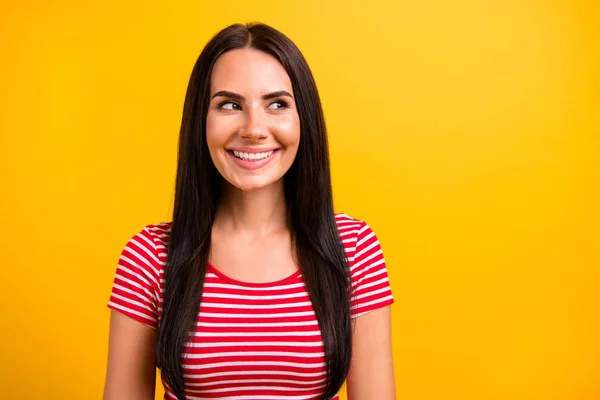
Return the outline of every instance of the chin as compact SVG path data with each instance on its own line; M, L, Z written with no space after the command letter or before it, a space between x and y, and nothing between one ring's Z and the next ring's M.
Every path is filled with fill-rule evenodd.
M261 190L280 183L281 179L274 180L256 179L243 179L245 180L234 182L229 182L231 185L239 190L246 192L253 191Z

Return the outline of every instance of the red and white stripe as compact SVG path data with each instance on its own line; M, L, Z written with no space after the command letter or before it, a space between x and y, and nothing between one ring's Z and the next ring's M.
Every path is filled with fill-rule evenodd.
M299 272L277 282L265 283L245 283L229 278L210 264L205 279L202 299L195 331L191 332L182 358L187 399L259 399L263 400L314 399L322 394L326 377L323 343L314 311ZM127 243L119 260L108 306L155 329L161 318L164 287L164 268L170 231L170 223L147 226ZM353 288L351 307L351 317L355 318L370 311L393 303L386 267L379 242L369 226L344 214L337 214L336 221L350 266ZM165 399L176 398L164 380Z

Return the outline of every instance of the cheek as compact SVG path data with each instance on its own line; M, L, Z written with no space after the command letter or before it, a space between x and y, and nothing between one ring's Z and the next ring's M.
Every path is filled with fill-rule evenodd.
M297 116L294 118L290 118L287 120L280 123L277 130L277 141L286 147L291 148L297 147L300 139L300 124Z
M210 112L207 117L206 124L206 138L208 147L212 155L221 147L222 147L227 139L227 131L222 123L217 123L216 118L210 116Z

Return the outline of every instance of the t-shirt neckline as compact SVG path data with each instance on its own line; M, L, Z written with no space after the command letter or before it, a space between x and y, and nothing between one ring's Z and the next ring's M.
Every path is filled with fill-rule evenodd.
M294 280L300 277L300 270L295 271L294 273L282 279L276 281L264 282L251 282L241 281L230 277L223 273L217 268L209 261L208 264L208 269L217 276L221 279L230 283L241 286L256 287L267 287L280 285L290 283Z

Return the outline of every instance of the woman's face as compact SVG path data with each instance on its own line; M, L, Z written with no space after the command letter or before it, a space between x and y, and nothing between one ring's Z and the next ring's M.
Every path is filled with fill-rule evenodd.
M272 56L254 49L237 49L228 52L219 57L214 66L211 78L210 101L206 123L207 144L213 163L225 180L235 187L245 191L263 188L279 181L291 166L296 156L300 139L300 125L291 82L283 66Z

